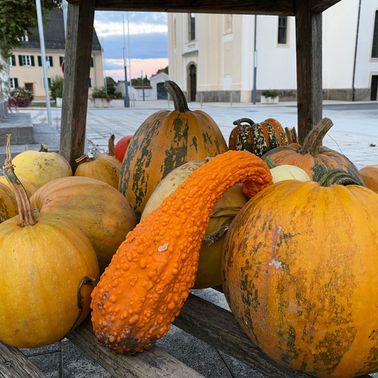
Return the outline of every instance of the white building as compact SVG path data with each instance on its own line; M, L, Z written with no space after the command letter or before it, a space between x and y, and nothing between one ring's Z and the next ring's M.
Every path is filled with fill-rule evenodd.
M187 94L189 101L233 101L250 102L254 83L254 59L256 55L256 86L258 100L262 91L269 89L279 90L284 98L294 98L296 93L296 58L295 17L238 15L180 14L172 13L168 17L169 49L169 75ZM378 0L342 0L323 13L323 86L325 99L354 100L377 100L378 70Z

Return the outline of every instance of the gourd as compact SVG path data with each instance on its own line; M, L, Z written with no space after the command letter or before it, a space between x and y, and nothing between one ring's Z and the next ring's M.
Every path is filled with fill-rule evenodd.
M226 233L231 222L240 209L243 207L247 200L242 191L241 184L237 184L226 191L215 206L210 215L209 222L200 250L199 263L194 288L201 288L212 287L221 285L221 257ZM142 220L149 214L160 206L162 202L182 184L193 172L204 164L207 160L193 161L184 164L170 172L158 185L147 202L141 218Z
M378 195L365 187L356 185L342 186L338 182L349 184L357 182L345 172L337 172L338 178L328 178L323 182L334 183L329 187L323 187L317 182L282 181L267 188L259 193L247 203L234 219L227 236L223 261L223 288L232 312L247 335L265 354L278 363L317 377L346 377L359 376L378 370L378 361L376 357L378 320L375 307L378 302Z
M4 222L4 221L17 215L18 211L16 199L13 193L9 187L4 185L0 182L0 223Z
M69 164L64 157L57 153L53 152L47 152L46 148L43 145L40 151L36 151L28 150L16 155L13 159L14 170L16 175L21 177L26 182L30 183L30 189L32 185L37 188L54 179L68 176L72 176L72 170Z
M13 171L8 144L8 157L5 164L4 173L13 184L20 214L0 224L0 341L16 347L37 347L57 342L80 323L89 313L89 297L92 286L88 284L95 282L99 274L97 259L94 251L87 237L75 227L53 215L34 213L25 192Z
M128 232L136 226L136 219L132 209L127 199L113 187L101 181L92 178L72 176L55 180L48 183L38 190L31 198L31 202L34 208L37 208L42 215L49 214L54 215L62 219L66 219L72 225L79 229L88 237L96 252L98 259L101 271L108 265L112 257Z
M267 163L270 168L285 164L295 165L304 170L313 181L318 181L321 176L335 170L342 170L350 175L361 185L363 185L363 181L355 165L344 155L321 145L324 137L329 130L333 125L332 121L328 118L324 118L314 127L306 137L302 146L296 143L293 143L286 146L281 146L266 152L262 157Z
M287 180L296 180L304 182L307 181L311 181L311 179L306 172L302 169L294 165L288 165L284 165L276 166L269 171L271 172L273 179L273 183L276 183L280 181Z
M281 125L277 120L270 118L260 123L256 123L248 118L240 118L232 123L237 126L231 131L229 139L229 148L232 150L246 150L258 156L262 156L266 152L274 148L287 144L287 141L285 133Z
M117 189L118 189L119 180L121 167L121 163L114 157L114 135L111 135L108 142L108 146L109 150L108 154L99 154L91 158L86 155L81 156L80 158L76 159L78 165L75 171L75 176L79 176L90 177L104 182L108 184Z
M378 193L378 165L369 165L359 170L359 172L366 186L370 189Z
M122 165L119 190L129 199L135 211L137 218L139 219L146 203L157 185L167 174L175 168L191 160L200 160L227 151L227 146L220 130L212 118L201 110L190 111L184 96L178 85L171 81L165 81L165 87L173 99L175 110L171 111L165 110L154 113L143 122L134 135L126 152Z
M127 149L132 137L132 135L128 135L123 137L115 144L114 155L115 153L115 158L121 162L122 164L123 159Z
M170 325L179 312L189 294L190 288L194 286L200 247L208 222L208 218L216 202L227 189L239 181L246 182L246 190L250 196L254 194L271 183L271 175L265 163L259 158L245 151L229 151L215 157L192 173L184 183L162 203L160 207L146 217L128 234L111 261L93 292L91 305L93 328L96 336L101 343L118 351L142 351L151 346L153 342L167 333Z

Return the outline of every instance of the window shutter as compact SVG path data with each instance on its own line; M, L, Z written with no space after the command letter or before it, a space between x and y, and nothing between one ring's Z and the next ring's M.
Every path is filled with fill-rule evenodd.
M16 66L16 62L15 55L11 55L11 58L12 66Z
M31 66L35 66L35 62L34 57L32 54L30 57L31 62Z
M38 55L37 58L38 62L38 66L41 67L42 65L42 59L40 55Z
M14 87L17 88L18 88L18 79L16 78L12 79L14 80Z
M48 78L48 88L51 89L51 78Z
M23 66L23 62L22 55L18 55L19 61L19 65L22 66Z
M50 67L53 67L53 56L49 56L49 59Z
M64 57L62 56L60 56L59 59L59 64L61 67L64 61Z
M94 67L94 62L93 57L91 57L90 62L90 67Z

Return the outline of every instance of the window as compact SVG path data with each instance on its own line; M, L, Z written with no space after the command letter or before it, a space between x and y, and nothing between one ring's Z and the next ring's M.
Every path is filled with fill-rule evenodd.
M49 64L49 67L52 67L53 65L53 57L51 56L46 56L46 60ZM37 57L38 62L38 66L42 67L42 57L40 56Z
M373 58L378 58L378 11L376 11L375 16L375 22L373 36L372 57Z
M48 78L48 88L51 89L51 78Z
M8 62L9 66L16 66L16 62L15 55L11 55L9 58Z
M233 19L232 15L230 14L224 16L224 32L225 34L229 34L232 33Z
M10 89L14 89L18 88L18 79L16 78L9 78Z
M29 55L19 55L19 65L22 66L35 66L34 57L35 56Z
M287 42L287 27L288 17L286 16L279 16L278 19L278 44L286 44Z
M94 61L92 56L90 59L90 67L94 67Z
M23 35L20 39L20 41L24 42L28 42L29 40L28 35L25 31L24 37Z
M89 88L91 88L92 87L91 78L89 78Z
M190 41L194 41L196 37L195 34L195 17L193 13L190 13L188 17L188 40Z
M59 64L61 67L64 62L64 56L60 56L59 59Z

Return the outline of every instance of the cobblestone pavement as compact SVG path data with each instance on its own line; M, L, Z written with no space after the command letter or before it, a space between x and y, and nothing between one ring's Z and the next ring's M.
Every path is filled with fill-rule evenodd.
M378 104L348 104L328 103L324 110L324 115L333 120L334 126L324 141L327 146L345 154L359 167L370 164L378 164ZM158 345L206 377L262 377L247 366L173 326L168 335L164 338L158 341ZM117 140L124 135L133 134L138 127L149 115L158 110L172 108L172 103L162 101L150 103L138 103L136 107L128 109L120 108L96 109L92 108L88 109L87 132L88 145L91 150L94 146L101 151L107 150L107 140L111 133L115 134ZM82 354L73 344L66 340L51 346L25 351L29 358L45 372L48 377L105 377L109 376L103 369ZM271 117L278 119L285 126L295 126L297 121L296 108L293 104L274 106L258 106L238 104L205 104L196 104L190 104L191 109L201 109L211 115L218 123L227 141L233 125L232 121L242 117L248 117L256 121ZM227 308L223 295L210 289L195 292L196 294ZM28 109L32 114L33 123L41 125L46 123L46 111L42 109ZM53 109L53 127L58 131L60 120L60 109Z

